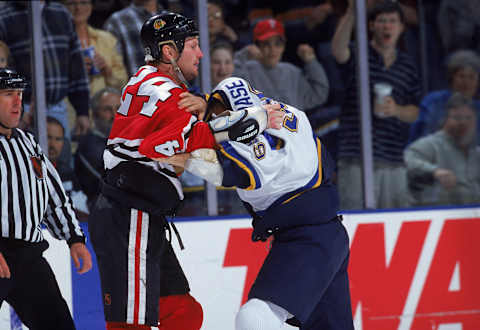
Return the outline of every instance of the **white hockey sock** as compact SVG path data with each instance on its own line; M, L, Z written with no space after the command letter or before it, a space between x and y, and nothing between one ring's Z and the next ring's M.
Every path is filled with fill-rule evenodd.
M237 314L235 322L235 330L277 330L282 327L286 319L293 316L285 309L273 303L254 298L249 300L242 306Z

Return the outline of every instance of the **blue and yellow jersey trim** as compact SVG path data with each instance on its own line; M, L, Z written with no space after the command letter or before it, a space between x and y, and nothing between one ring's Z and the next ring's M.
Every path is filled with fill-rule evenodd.
M247 159L242 156L227 142L223 142L220 147L220 151L222 155L231 160L237 167L245 172L248 176L250 184L247 188L241 188L247 190L252 190L257 189L261 187L261 182L257 172Z
M277 150L281 149L284 145L284 141L282 139L275 136L273 136L264 131L264 132L261 133L265 138L269 144L272 149Z
M281 197L274 202L269 208L281 204L286 204L298 197L304 193L318 187L322 184L323 180L323 164L322 160L323 160L322 156L323 152L322 144L319 138L314 135L314 139L316 144L318 157L318 168L315 174L309 182L304 186L296 190L286 194ZM257 212L261 217L265 211Z
M283 196L279 202L285 204L289 202L299 196L303 193L309 190L314 189L321 185L323 177L322 172L323 174L322 153L322 145L320 140L318 137L314 136L317 148L318 162L318 168L316 173L314 176L305 186Z

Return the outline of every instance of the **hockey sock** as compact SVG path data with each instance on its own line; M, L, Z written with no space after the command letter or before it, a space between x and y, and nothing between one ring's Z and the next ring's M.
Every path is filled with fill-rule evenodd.
M200 329L203 321L203 310L201 306L189 293L182 295L173 295L161 297L159 301L159 330L196 330Z

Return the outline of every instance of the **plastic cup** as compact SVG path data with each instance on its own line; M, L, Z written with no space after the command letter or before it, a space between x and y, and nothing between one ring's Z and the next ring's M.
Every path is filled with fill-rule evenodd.
M92 60L92 64L90 70L89 75L96 75L100 74L100 72L97 67L93 64L93 60L95 55L95 48L94 46L90 46L86 48L83 48L82 50L83 56L90 58Z
M375 108L377 108L379 104L380 105L385 103L385 99L386 97L391 95L393 87L390 84L386 83L376 83L375 85L374 83L375 103L376 103ZM374 113L376 117L383 118L387 117L384 113L379 111L375 109Z
M392 93L393 88L390 84L386 83L377 83L375 84L374 84L375 102L379 104L383 104L385 102L385 98L386 96L390 96Z

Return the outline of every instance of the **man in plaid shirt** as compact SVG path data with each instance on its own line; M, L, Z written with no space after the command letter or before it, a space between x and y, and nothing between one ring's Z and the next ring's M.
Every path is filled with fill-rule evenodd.
M61 121L64 127L68 127L67 111L63 100L67 95L77 114L76 125L76 134L85 134L89 127L88 111L89 107L89 91L88 78L83 61L80 45L69 12L63 5L53 2L48 2L43 4L42 13L42 27L46 98L48 115L55 117ZM4 41L10 49L17 72L27 77L27 80L31 80L31 55L30 50L31 38L29 30L30 19L26 1L11 2L0 8L0 40ZM24 96L25 103L29 105L32 91L28 89Z
M154 15L161 12L164 8L155 0L133 0L132 4L125 8L112 14L107 20L104 25L104 29L112 33L117 38L119 50L123 57L128 76L131 76L137 72L138 68L144 65L144 48L141 42L140 35L140 30L144 22Z

